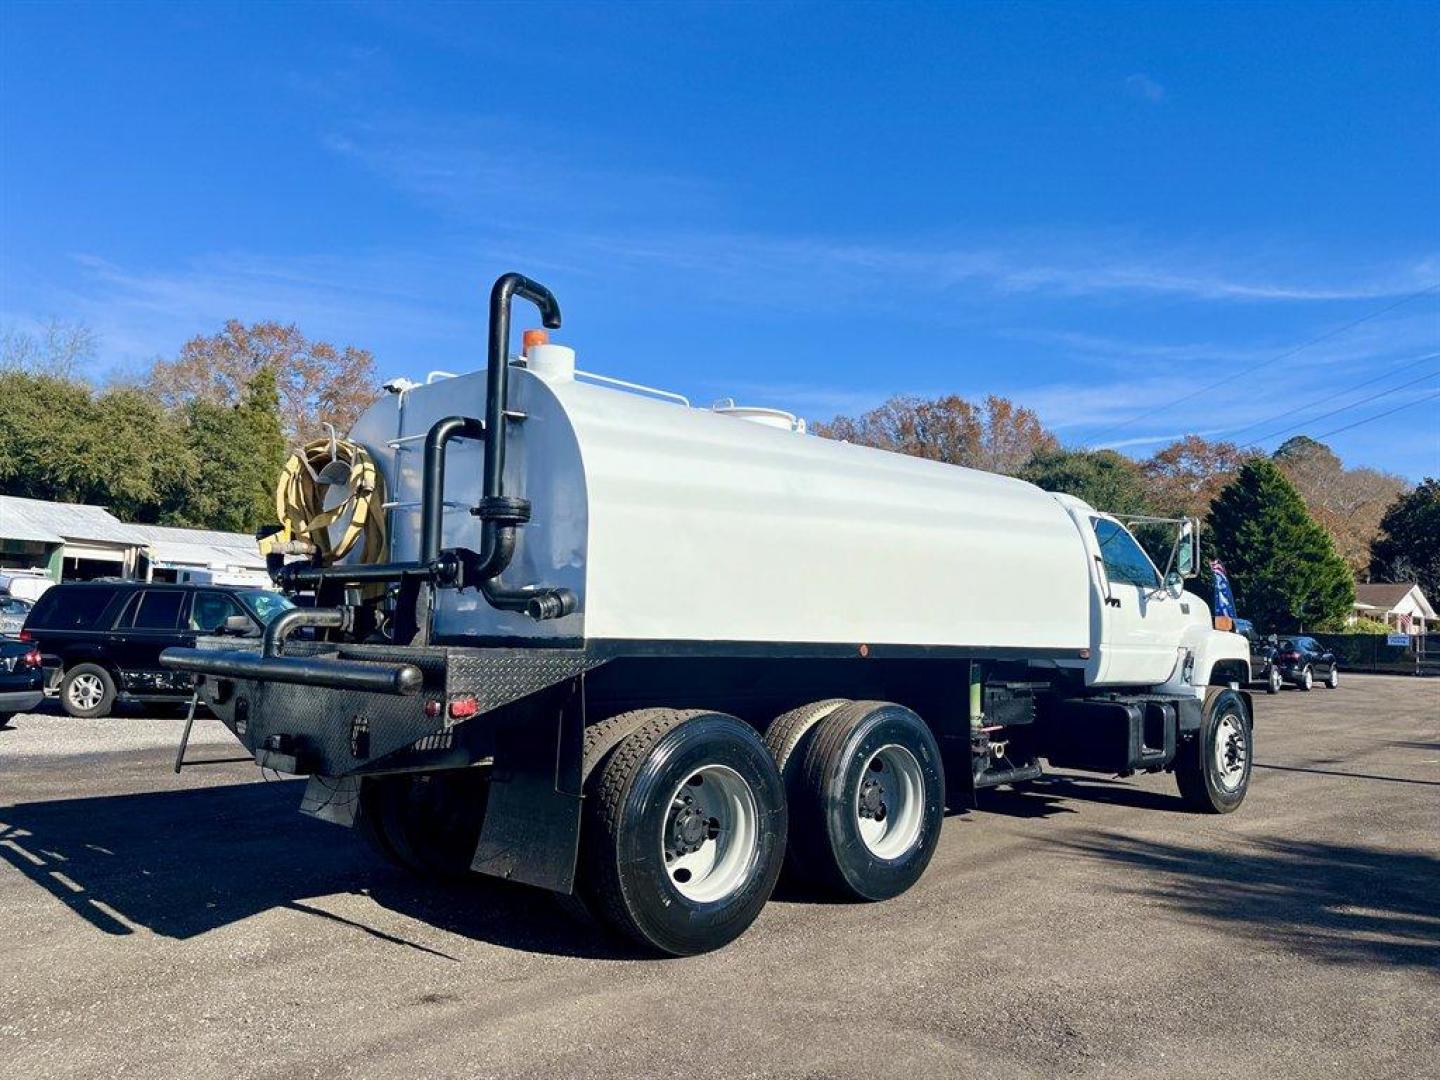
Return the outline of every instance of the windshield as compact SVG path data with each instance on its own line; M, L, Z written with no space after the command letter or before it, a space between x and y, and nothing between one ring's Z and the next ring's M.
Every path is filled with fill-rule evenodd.
M1100 553L1107 576L1112 582L1125 583L1148 588L1157 587L1160 583L1159 575L1143 550L1127 530L1115 521L1103 518L1092 518L1092 524L1098 540Z
M281 612L294 608L295 604L287 597L279 593L257 590L240 592L236 594L245 606L261 624L267 626Z

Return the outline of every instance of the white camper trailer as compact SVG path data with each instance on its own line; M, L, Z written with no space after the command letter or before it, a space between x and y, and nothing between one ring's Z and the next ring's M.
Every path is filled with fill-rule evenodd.
M535 302L547 327L559 327L558 304L543 286L511 273L492 291L489 365L484 372L401 386L357 422L348 444L374 461L386 516L386 548L275 566L279 584L316 600L276 619L257 649L228 638L165 654L167 664L196 673L199 694L263 765L312 778L303 810L363 829L389 856L426 873L488 873L582 896L612 926L660 952L690 954L729 942L756 917L784 868L852 900L878 900L903 892L923 873L938 841L945 804L967 804L980 789L1038 779L1043 764L1113 773L1174 771L1182 798L1199 811L1230 812L1245 798L1253 752L1246 641L1214 628L1206 603L1183 587L1199 563L1196 523L1175 521L1168 565L1156 567L1120 520L1020 480L818 438L776 410L694 408L675 396L585 374L571 349L529 334L522 355L509 355L512 297ZM320 640L289 640L308 624Z

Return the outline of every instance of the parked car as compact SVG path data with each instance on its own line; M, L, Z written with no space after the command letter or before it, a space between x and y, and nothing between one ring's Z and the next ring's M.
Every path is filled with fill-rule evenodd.
M43 669L40 651L32 644L13 639L0 639L0 728L7 726L14 714L33 710L43 699Z
M1337 688L1339 679L1338 662L1334 654L1312 637L1294 637L1279 640L1275 650L1273 665L1283 681L1307 691L1311 689L1316 678L1322 678L1327 686L1332 689Z
M15 596L0 594L0 636L17 636L22 628L33 605L31 601Z
M162 667L159 654L170 646L193 646L198 635L237 631L241 624L257 636L274 616L294 605L279 593L253 588L106 581L62 584L47 591L34 605L20 636L39 647L47 667L55 669L62 708L71 716L89 718L107 716L116 702L179 702L192 693L191 677Z
M1277 640L1275 635L1261 635L1250 620L1235 619L1235 631L1248 639L1250 651L1250 664L1252 681L1264 682L1268 693L1275 694L1281 690L1283 683L1283 676L1273 662L1274 655L1277 650Z

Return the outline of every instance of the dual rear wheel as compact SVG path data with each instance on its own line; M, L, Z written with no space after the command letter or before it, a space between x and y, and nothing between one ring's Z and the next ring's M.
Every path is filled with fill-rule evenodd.
M829 700L789 712L772 723L765 738L737 717L706 710L646 709L620 715L588 728L585 735L586 790L576 891L589 912L650 951L685 956L721 947L740 935L756 919L784 871L794 881L851 900L881 900L903 893L921 876L935 851L943 815L944 778L938 747L927 726L910 710L888 703ZM488 780L481 769L367 778L362 787L358 826L386 857L426 877L465 877L483 820Z
M943 816L943 771L934 737L913 712L889 703L829 700L778 717L763 740L739 719L714 712L650 709L617 717L587 731L589 776L579 889L591 908L622 933L657 952L685 955L716 948L734 939L756 919L784 870L794 878L848 899L879 900L898 895L917 881L933 855Z

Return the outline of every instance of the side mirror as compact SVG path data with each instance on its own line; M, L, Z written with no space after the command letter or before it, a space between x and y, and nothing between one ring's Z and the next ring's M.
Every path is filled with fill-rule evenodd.
M1173 598L1178 599L1183 594L1184 588L1184 578L1179 571L1171 571L1166 577L1164 582L1166 590Z
M255 632L254 622L245 615L232 615L226 618L221 629L223 634L239 636L253 636Z
M1196 529L1193 519L1187 519L1181 529L1178 540L1176 569L1182 579L1190 579L1198 574L1198 549Z

